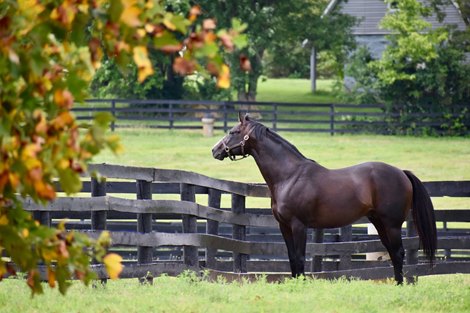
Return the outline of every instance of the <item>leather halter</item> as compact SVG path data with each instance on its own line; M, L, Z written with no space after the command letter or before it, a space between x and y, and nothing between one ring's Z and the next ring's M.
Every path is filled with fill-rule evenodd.
M254 129L254 127L249 130L247 134L244 135L243 140L236 144L230 147L226 144L224 140L222 140L222 143L224 147L224 149L227 153L231 161L238 161L243 159L247 157L249 155L245 153L244 147L246 143L249 139L249 135L251 134ZM242 157L237 159L235 155L230 153L233 149L237 148L241 146Z

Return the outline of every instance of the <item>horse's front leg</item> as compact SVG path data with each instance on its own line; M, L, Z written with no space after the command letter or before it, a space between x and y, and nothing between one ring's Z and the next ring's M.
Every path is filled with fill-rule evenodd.
M306 250L307 232L307 228L302 222L295 218L291 222L291 228L293 237L294 245L295 256L294 258L296 262L296 267L297 271L295 277L299 277L301 275L305 275L305 260Z
M282 222L279 222L280 229L285 242L287 247L288 254L292 277L297 277L298 274L297 269L295 257L295 250L293 236L292 231L289 225Z

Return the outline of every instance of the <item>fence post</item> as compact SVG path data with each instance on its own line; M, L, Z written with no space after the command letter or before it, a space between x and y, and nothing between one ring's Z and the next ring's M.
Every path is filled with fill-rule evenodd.
M222 191L210 188L209 187L208 192L209 197L208 202L209 207L220 209L221 197L221 192ZM215 256L218 249L208 248L206 250L206 268L215 269L216 267L216 261ZM206 233L212 235L218 235L219 221L207 220L206 229Z
M334 136L335 128L335 124L334 126L335 120L335 108L334 104L330 104L330 135L333 136Z
M340 261L338 267L339 271L340 270L350 269L352 264L351 263L351 254L349 253L345 253L341 255L340 256ZM352 240L352 227L353 226L350 225L340 228L340 242L347 242Z
M116 108L116 104L115 100L111 100L111 113L113 117L113 120L111 122L111 131L114 132L115 130L115 126L116 114L115 110Z
M183 252L184 264L191 266L198 266L198 248L193 246L183 246ZM197 233L197 220L196 216L187 215L183 215L182 218L183 233ZM195 202L195 189L194 185L180 183L180 193L181 201L186 201Z
M277 119L278 115L277 113L278 107L277 103L274 103L273 108L273 130L276 131L277 131Z
M228 130L228 118L227 105L227 101L224 101L223 104L223 126L224 132L225 134Z
M173 109L173 105L170 101L169 106L169 129L172 129L174 125Z
M246 260L247 262L247 255L235 252L233 252L233 269L235 273L246 273L247 271ZM245 196L238 195L236 194L232 194L232 204L231 211L236 214L244 214L246 209ZM232 238L238 240L246 240L246 227L241 225L232 225Z
M152 230L152 213L138 213L137 216L137 231L140 233L150 233ZM142 200L148 199L152 200L152 182L141 180L137 180L136 184L137 190L137 199ZM153 252L152 247L138 246L138 263L151 263L153 258Z
M451 257L451 249L444 249L444 255L446 259ZM445 219L443 222L443 230L446 234L448 231L448 227L447 222Z
M39 222L42 225L49 227L51 227L51 221L50 212L48 211L34 211L33 214L33 218Z
M321 255L315 255L314 253L314 256L312 260L312 272L321 272L322 270L322 262L323 256ZM324 230L322 229L314 229L313 238L313 242L316 243L323 243L324 234Z
M106 230L107 211L91 211L91 230ZM100 182L96 178L91 177L91 193L92 197L106 196L106 181L103 177ZM102 284L106 284L107 280L106 278L102 278L101 281ZM99 263L96 259L92 259L92 264L97 264Z
M106 228L107 211L91 211L91 230L105 230ZM95 178L91 178L91 191L92 197L106 196L106 181L103 177L101 181L99 181Z

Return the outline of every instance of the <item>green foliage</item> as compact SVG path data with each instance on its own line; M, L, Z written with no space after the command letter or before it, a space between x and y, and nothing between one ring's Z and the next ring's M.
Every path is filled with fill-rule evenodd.
M164 89L168 84L166 72L172 71L171 64L171 58L162 56L159 61L155 55L156 54L151 54L150 58L154 64L160 65L154 69L154 73L145 79L143 82L139 83L137 79L138 75L138 70L135 64L131 63L126 66L123 70L117 65L113 59L103 60L102 65L96 72L90 86L90 91L93 97L98 98L111 98L134 99L156 99L163 98L164 91L171 92L171 88ZM176 95L171 99L180 99L181 95Z
M373 102L385 103L389 113L394 113L396 117L392 122L399 122L400 126L396 128L397 132L416 133L415 125L418 121L412 114L416 112L427 112L435 115L426 121L435 124L417 131L432 134L436 130L445 131L449 134L457 135L466 132L461 121L470 119L468 112L461 107L470 101L470 78L468 74L470 66L465 60L465 54L460 38L454 30L443 28L431 29L431 25L423 19L430 13L430 9L415 0L398 1L399 10L386 15L380 25L391 31L391 35L387 36L389 43L380 60L373 60L366 49L360 49L351 57L352 61L346 69L346 75L355 78L356 84L351 91L349 99L362 103ZM455 118L455 123L450 121Z
M297 1L283 2L279 4L280 11L289 13L281 13L278 17L273 45L269 50L272 60L267 66L268 73L272 72L291 73L301 73L301 77L309 77L310 67L309 63L311 47L315 47L317 54L317 73L320 77L329 78L336 76L342 76L342 70L344 62L349 52L354 46L354 40L351 33L351 28L356 21L353 17L341 13L338 9L331 12L327 15L322 15L329 1L319 1L303 0Z
M258 88L259 78L265 73L281 76L287 76L304 77L308 76L310 45L304 50L301 45L305 38L319 50L327 50L331 52L339 63L345 57L345 53L352 43L352 39L349 29L353 22L353 19L336 12L323 18L321 16L328 2L327 0L317 1L312 0L278 1L200 1L201 5L224 26L228 27L230 19L234 16L249 25L245 32L248 39L248 46L238 51L229 59L233 69L232 78L234 88L240 100L255 100ZM251 63L251 71L247 73L245 69L239 66L240 55L245 58Z
M194 75L186 78L183 86L184 88L184 92L183 96L185 99L200 100L212 100L217 101L232 100L232 94L230 89L222 89L218 88L215 79L211 78L204 77L200 75Z
M376 82L378 79L377 67L372 66L373 59L369 51L365 46L361 46L351 55L345 69L346 76L354 78L354 83L348 88L352 88L345 93L338 92L340 99L347 103L355 103L364 104L379 103L383 101L380 97L379 92L377 89ZM336 89L343 88L343 82L341 81L337 84Z
M414 80L416 77L415 71L418 69L420 64L425 64L437 58L437 47L448 39L448 34L445 28L438 28L432 31L431 24L423 19L423 17L429 15L429 9L416 0L404 0L397 2L397 11L386 14L379 25L383 28L392 31L391 35L387 36L389 43L382 55L381 59L372 64L377 67L378 78L380 82L384 87L392 85L397 81ZM386 1L390 4L391 0Z
M105 263L110 278L117 278L122 268L119 256L111 253L104 255L110 239L105 231L97 242L74 232L66 232L62 224L57 230L42 226L23 210L22 203L26 198L39 204L54 200L56 196L53 179L58 178L62 188L67 194L79 191L81 187L80 174L87 170L87 164L95 154L106 148L116 153L121 147L117 137L106 133L112 118L108 113L97 114L91 124L84 125L82 131L70 110L76 102L81 102L88 97L88 86L96 69L100 67L103 53L123 70L132 69L131 63L135 64L132 78L143 82L154 73L152 56L147 51L153 49L164 52L181 51L184 42L187 48L183 56L175 56L173 70L183 76L196 70L202 72L209 71L217 80L219 87L228 87L230 83L229 70L217 50L238 39L236 30L225 30L225 36L215 34L215 23L211 20L200 25L195 22L200 13L200 7L193 7L187 18L166 10L159 1L119 0L108 2L91 0L58 2L54 1L7 0L0 2L0 120L0 254L9 258L0 258L0 281L7 273L14 274L13 268L7 261L13 261L26 275L33 294L42 292L38 263L42 262L47 268L46 276L51 287L58 285L59 292L65 293L71 278L75 277L87 284L93 275L89 266L91 256ZM104 72L114 66L106 63ZM217 48L215 53L208 46Z

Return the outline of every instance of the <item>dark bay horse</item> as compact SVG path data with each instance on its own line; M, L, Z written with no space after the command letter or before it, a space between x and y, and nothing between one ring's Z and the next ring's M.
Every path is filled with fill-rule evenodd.
M244 157L251 155L255 160L270 190L272 210L274 216L278 222L287 247L291 270L293 278L304 274L307 228L333 228L347 226L363 216L367 216L371 223L377 228L381 241L388 251L393 264L395 279L398 284L402 284L404 252L401 236L402 225L411 209L423 250L432 264L437 246L437 240L434 210L431 200L421 181L409 171L404 171L390 165L378 162L369 162L341 169L330 170L311 160L304 157L297 148L268 128L246 116L239 115L240 123L231 129L229 133L212 148L213 157L220 160L228 157L233 161L238 156Z

